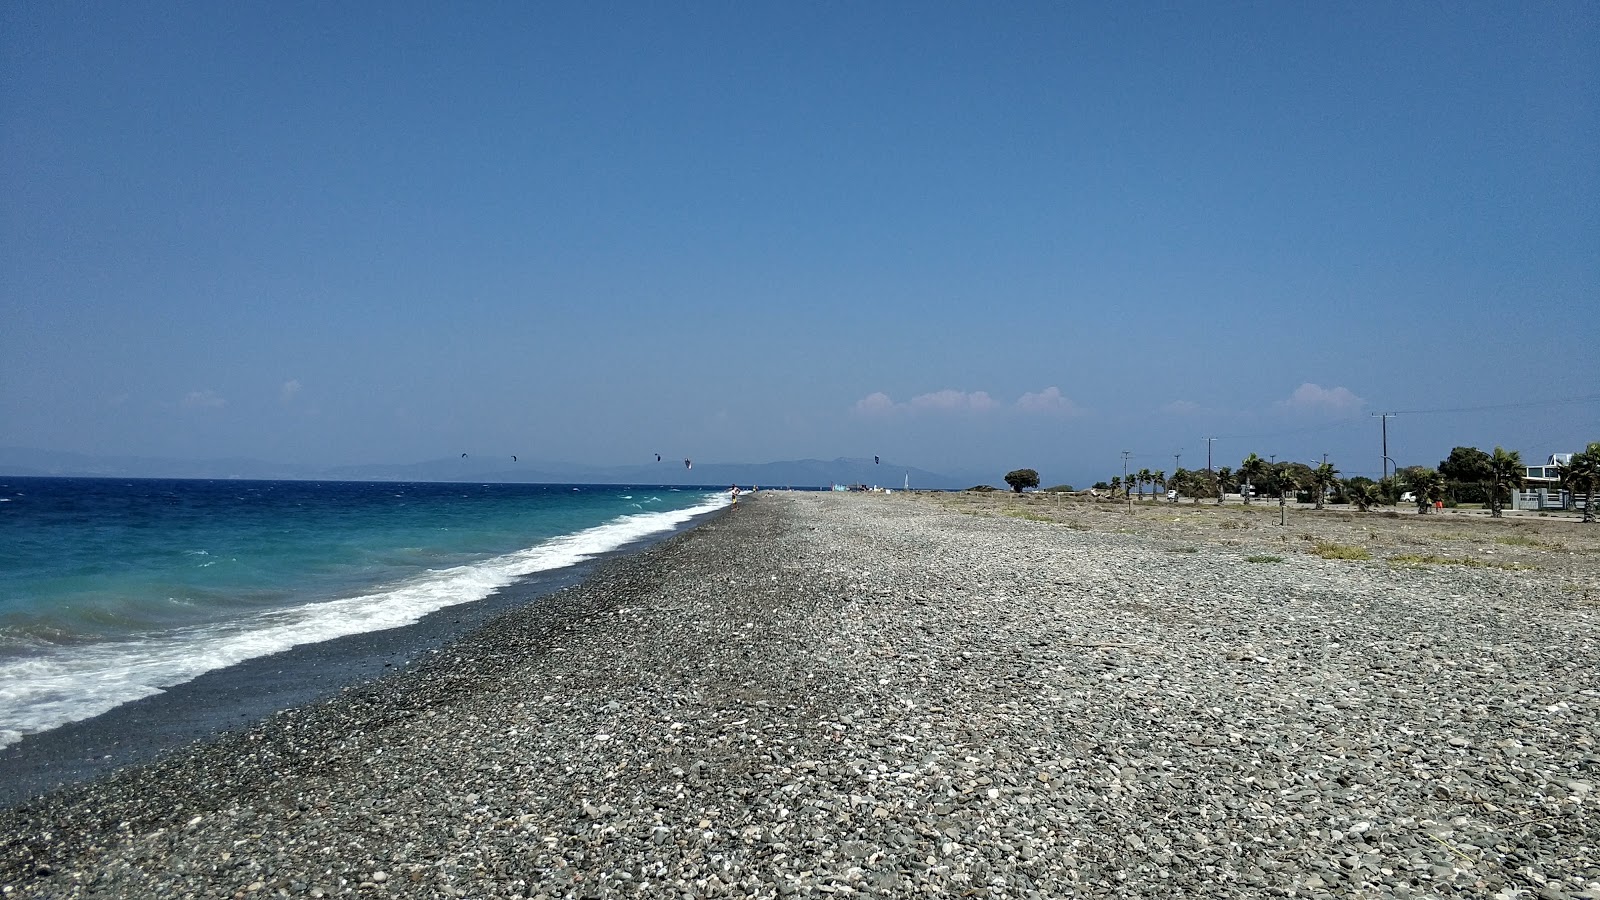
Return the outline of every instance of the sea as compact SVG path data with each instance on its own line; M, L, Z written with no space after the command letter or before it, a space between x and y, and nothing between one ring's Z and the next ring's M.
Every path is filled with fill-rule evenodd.
M297 646L411 624L442 608L481 601L520 579L567 568L665 536L728 504L724 490L655 486L42 478L0 477L0 749L33 734L92 717L219 669Z

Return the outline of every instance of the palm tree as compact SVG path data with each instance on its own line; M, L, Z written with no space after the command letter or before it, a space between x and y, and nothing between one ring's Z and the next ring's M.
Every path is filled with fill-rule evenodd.
M1152 484L1153 488L1152 495L1153 499L1161 499L1160 495L1163 493L1166 486L1166 479L1164 470L1156 470L1152 472Z
M1344 487L1345 497L1362 512L1368 512L1372 506L1378 505L1382 501L1383 497L1380 487L1374 483L1350 481L1345 482Z
M1142 468L1138 472L1136 476L1138 480L1140 500L1143 500L1144 490L1144 486L1152 482L1152 473L1150 469L1146 468Z
M1505 451L1497 445L1487 464L1487 472L1490 490L1490 502L1491 516L1497 518L1502 516L1502 506L1501 499L1503 490L1508 496L1511 487L1520 487L1523 483L1526 469L1518 451Z
M1239 476L1244 481L1244 501L1247 506L1251 503L1251 497L1254 482L1266 474L1268 462L1252 452L1248 457L1243 460L1238 472Z
M1217 469L1215 473L1217 484L1217 505L1222 505L1227 491L1231 488L1237 487L1233 470L1229 467L1223 466Z
M1595 492L1600 485L1600 442L1591 442L1584 451L1573 454L1569 462L1557 467L1562 485L1575 493L1580 489L1585 492L1585 499L1582 523L1592 523L1596 522L1594 498Z
M1324 498L1329 488L1337 483L1338 470L1329 463L1324 462L1311 472L1311 486L1315 489L1315 508L1321 510L1324 506Z
M1416 466L1408 475L1408 486L1414 495L1419 514L1426 514L1433 508L1434 504L1444 498L1447 488L1447 482L1444 476L1436 470Z
M1112 499L1115 499L1118 491L1122 486L1122 480L1121 476L1113 476L1110 480L1111 493Z
M1295 465L1289 462L1273 463L1270 467L1270 476L1277 488L1280 500L1284 499L1286 495L1292 493L1297 494L1300 489L1307 486L1308 481L1305 475L1310 472L1309 467Z

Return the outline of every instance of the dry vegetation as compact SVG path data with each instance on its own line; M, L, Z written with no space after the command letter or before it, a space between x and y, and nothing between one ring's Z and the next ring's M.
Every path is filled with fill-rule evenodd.
M1495 520L1483 513L1450 511L1420 516L1409 509L1380 508L1365 514L1344 506L1323 510L1291 506L1283 526L1276 503L1214 505L1155 501L1116 502L1055 493L956 492L896 494L886 500L933 503L950 510L974 515L1011 517L1081 530L1142 535L1165 544L1171 552L1193 552L1203 549L1231 551L1249 562L1283 562L1284 566L1306 557L1351 561L1355 564L1413 567L1444 566L1523 571L1547 577L1564 592L1586 602L1600 602L1600 526L1580 524L1577 516L1514 514Z

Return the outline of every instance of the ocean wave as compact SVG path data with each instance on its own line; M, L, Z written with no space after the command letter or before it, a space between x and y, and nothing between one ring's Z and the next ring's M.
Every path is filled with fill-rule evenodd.
M728 505L726 497L715 493L699 504L681 510L626 514L600 525L546 540L535 546L479 562L439 569L353 596L275 609L228 622L188 627L111 642L30 645L25 652L0 661L0 748L26 735L90 717L188 681L209 671L304 644L408 625L439 609L479 600L525 576L572 566L674 528L699 515Z

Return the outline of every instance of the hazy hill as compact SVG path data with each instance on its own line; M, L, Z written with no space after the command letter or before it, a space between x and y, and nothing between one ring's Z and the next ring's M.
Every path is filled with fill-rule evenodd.
M786 487L826 487L832 484L855 484L899 488L906 484L921 489L958 489L977 483L971 476L954 476L867 458L809 459L759 463L697 462L687 470L680 459L640 465L604 467L577 464L466 457L404 464L319 467L274 463L249 459L183 460L136 457L97 456L19 448L0 448L0 475L86 477L399 481L468 481L544 483L641 484Z

